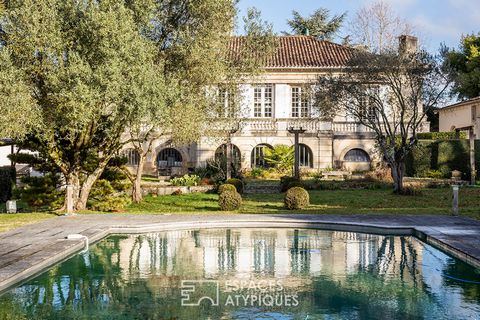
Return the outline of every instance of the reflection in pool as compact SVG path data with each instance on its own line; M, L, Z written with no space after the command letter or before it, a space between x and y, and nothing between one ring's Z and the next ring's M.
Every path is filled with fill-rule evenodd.
M208 230L178 231L126 236L122 235L111 236L93 245L88 253L76 255L39 276L3 294L0 298L0 317L35 319L81 318L110 319L476 319L480 318L480 276L479 271L412 237L400 237L317 230L271 229L212 229Z

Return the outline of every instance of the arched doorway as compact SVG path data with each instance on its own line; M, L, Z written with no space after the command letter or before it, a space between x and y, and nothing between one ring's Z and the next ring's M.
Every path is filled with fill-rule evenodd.
M182 167L182 163L183 159L181 153L177 150L173 148L165 148L158 153L157 160L157 165L159 169L164 168L178 167Z
M231 153L231 157L233 166L238 170L241 168L241 155L240 150L237 146L232 144ZM222 144L216 149L215 154L215 160L218 161L222 159L222 157L226 157L227 150L227 146L226 144Z
M251 167L254 168L260 167L261 168L267 168L268 166L264 158L265 149L269 148L272 149L272 146L271 146L267 144L259 144L253 148L251 155Z
M313 154L312 150L306 145L304 144L299 144L299 163L300 167L311 168L313 168Z

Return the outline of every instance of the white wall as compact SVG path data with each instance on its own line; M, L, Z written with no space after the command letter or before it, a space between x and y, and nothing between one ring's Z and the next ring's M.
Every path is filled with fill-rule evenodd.
M11 165L11 163L9 159L7 157L11 152L11 146L4 146L0 147L0 166L6 166Z

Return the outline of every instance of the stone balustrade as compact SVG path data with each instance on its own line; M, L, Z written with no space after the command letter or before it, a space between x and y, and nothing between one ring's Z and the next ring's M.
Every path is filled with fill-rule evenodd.
M240 125L241 131L245 133L249 132L254 133L274 133L286 131L291 127L297 128L301 127L311 133L316 132L350 133L373 133L372 129L365 126L360 123L351 121L335 122L322 121L317 119L307 118L250 118L242 121ZM419 127L419 132L429 132L429 123L426 122Z

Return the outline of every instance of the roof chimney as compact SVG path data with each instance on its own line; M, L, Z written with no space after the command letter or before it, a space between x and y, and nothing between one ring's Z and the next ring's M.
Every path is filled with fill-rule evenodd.
M399 36L399 53L402 54L406 54L413 53L417 51L418 41L417 37L408 35L403 35Z
M309 36L310 34L308 27L305 27L303 31L303 35L305 36Z

